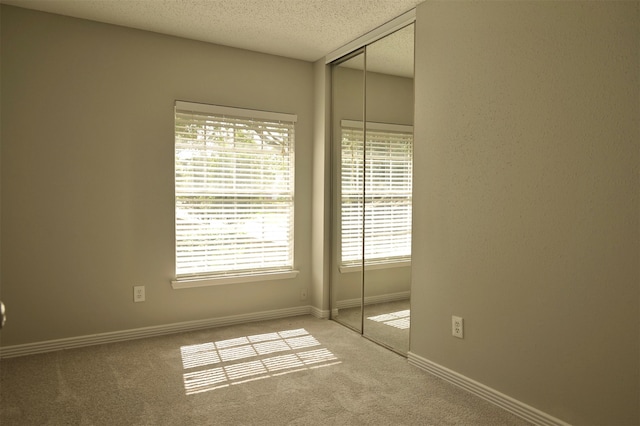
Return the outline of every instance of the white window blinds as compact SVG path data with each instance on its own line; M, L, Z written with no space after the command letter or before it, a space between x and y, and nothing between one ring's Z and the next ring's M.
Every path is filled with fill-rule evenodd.
M384 263L410 260L411 255L413 135L411 126L392 125L368 122L366 132L366 153L363 141L363 122L343 120L341 124L342 137L341 174L341 265L346 266L360 264L363 258L363 245L366 264Z
M294 180L294 133L295 115L238 109L177 101L175 105L175 155L176 277L241 275L293 270Z

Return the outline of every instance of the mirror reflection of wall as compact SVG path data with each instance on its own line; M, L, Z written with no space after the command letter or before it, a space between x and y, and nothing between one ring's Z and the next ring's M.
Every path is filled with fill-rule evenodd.
M343 176L339 171L343 155L351 155L350 161L362 164L364 152L349 152L341 149L342 129L340 125L333 125L332 132L333 147L332 158L334 174L333 178L334 186L333 190L332 243L332 287L331 296L332 318L362 333L362 317L363 275L361 269L347 270L347 262L362 260L362 243L351 244L347 242L349 236L358 238L362 231L362 214L364 203L364 195L362 191L362 166L357 176L357 171L352 175ZM345 60L332 66L332 118L338 122L346 118L358 123L361 133L364 128L364 111L363 104L365 83L364 64L364 50L351 55ZM360 220L354 220L351 227L343 218L351 214L360 216ZM347 190L341 191L343 183ZM345 244L342 244L344 234Z
M360 332L367 337L403 354L409 351L411 217L413 122L413 25L409 25L366 46L348 60L332 65L333 101L332 105L333 169L333 205L332 318Z

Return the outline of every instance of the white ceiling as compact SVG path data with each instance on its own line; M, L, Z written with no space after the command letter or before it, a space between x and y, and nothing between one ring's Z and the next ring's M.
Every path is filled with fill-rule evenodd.
M308 61L315 61L375 28L411 9L424 0L0 0L1 3L166 34Z

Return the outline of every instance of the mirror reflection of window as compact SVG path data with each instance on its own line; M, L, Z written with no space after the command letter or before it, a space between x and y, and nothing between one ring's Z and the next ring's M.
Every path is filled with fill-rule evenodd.
M413 146L413 126L378 123L367 123L366 161L364 153L365 148L362 124L344 119L341 124L341 195L341 237L342 250L341 267L360 266L362 260L360 255L364 236L366 265L377 264L381 265L393 263L410 261L411 255L412 194ZM364 222L360 202L363 191L366 191Z

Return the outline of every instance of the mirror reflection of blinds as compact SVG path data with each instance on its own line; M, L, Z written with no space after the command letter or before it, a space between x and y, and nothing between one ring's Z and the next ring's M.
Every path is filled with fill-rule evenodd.
M175 102L175 153L176 277L239 275L293 270L294 168L294 135L295 115L265 112L182 102Z
M341 127L341 265L347 266L360 264L363 258L363 224L364 226L364 257L366 264L387 263L410 260L411 252L413 139L413 130L411 126L367 122L366 165L363 138L363 122L342 120Z

